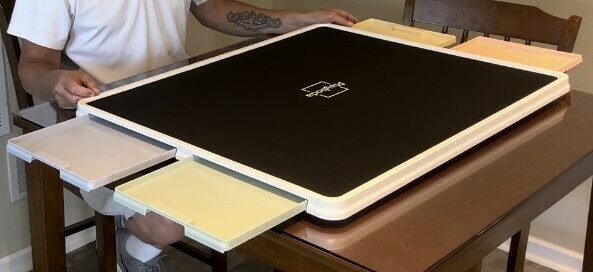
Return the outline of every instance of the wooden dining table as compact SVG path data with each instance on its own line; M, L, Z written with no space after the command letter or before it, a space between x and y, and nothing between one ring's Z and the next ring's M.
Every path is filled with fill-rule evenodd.
M593 175L593 95L582 91L573 90L568 94L430 172L345 221L329 222L301 214L242 244L238 249L259 260L283 271L479 271L481 259L511 237L508 271L522 271L530 223L541 214ZM37 161L28 167L27 179L34 271L65 271L63 184L56 171ZM74 117L74 111L59 109L55 104L49 103L14 113L13 123L27 131L33 131ZM130 78L102 86L104 91L212 57L269 38L261 36ZM115 251L111 227L113 222L97 224L101 271L115 271ZM589 213L584 255L583 271L593 271L592 256L593 243L591 210Z

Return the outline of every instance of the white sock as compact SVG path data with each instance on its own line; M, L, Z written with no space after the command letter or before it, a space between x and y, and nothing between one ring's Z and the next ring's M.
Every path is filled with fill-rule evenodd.
M96 189L89 192L82 190L80 192L84 200L96 211L104 215L119 215L123 214L126 207L123 205L114 201L113 196L114 192L111 190L104 187L101 187Z
M123 212L122 213L123 220L129 220L135 213L135 211L129 208L125 207Z
M123 228L125 229L126 228L125 223L126 220L128 220L124 217L126 216L122 216L120 217L116 217L117 220L119 218L120 219L120 223L122 227ZM116 224L117 226L117 221Z
M133 257L138 260L144 263L150 260L159 255L162 250L155 247L149 244L143 242L134 235L130 235L125 243L125 248L128 253Z

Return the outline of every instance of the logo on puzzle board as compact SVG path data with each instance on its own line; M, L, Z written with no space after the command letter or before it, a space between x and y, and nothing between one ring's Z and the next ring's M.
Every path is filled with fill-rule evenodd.
M309 97L322 96L320 97L330 98L337 95L347 91L350 89L344 87L346 84L342 82L333 83L329 83L324 81L319 82L309 86L302 89L303 91L307 92L306 96Z

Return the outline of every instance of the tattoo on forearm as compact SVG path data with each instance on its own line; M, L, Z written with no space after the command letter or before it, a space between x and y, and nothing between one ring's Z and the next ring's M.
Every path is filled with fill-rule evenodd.
M235 24L241 27L247 31L251 31L255 32L261 29L272 28L279 28L282 24L281 18L272 18L262 13L255 13L254 11L232 12L232 11L227 14L227 21Z

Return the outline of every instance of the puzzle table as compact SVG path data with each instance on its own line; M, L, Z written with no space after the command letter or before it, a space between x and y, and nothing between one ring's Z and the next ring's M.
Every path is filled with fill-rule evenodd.
M166 150L173 145L177 157L195 162L223 173L242 182L253 183L269 191L279 190L296 197L296 210L303 209L313 216L326 220L346 219L500 131L567 92L568 85L563 74L500 63L486 63L440 49L423 47L416 44L373 38L330 27L308 29L287 37L283 37L227 55L116 89L95 100L85 101L78 110L80 116L97 116L86 119L134 135ZM342 42L328 45L330 50L312 56L315 61L309 61L290 70L277 68L273 63L260 58L265 55L274 60L305 45L301 38L313 33L313 41L325 39ZM390 69L369 69L379 61L349 53L356 47L359 38L387 63ZM410 143L394 147L385 144L416 138L433 142L428 145ZM165 216L177 213L167 209L166 205L141 203L134 208L159 207ZM182 214L171 218L190 227L193 219ZM230 69L236 81L209 70ZM167 130L170 126L186 129L181 136ZM290 79L277 80L281 73L297 75ZM401 159L388 158L398 151L407 154ZM241 84L241 92L233 92L229 84ZM454 72L466 76L463 80L452 80ZM322 151L304 154L311 145ZM257 154L256 159L242 158L241 154ZM362 83L349 80L353 75L360 76ZM317 67L328 64L325 76ZM212 139L225 139L224 144L210 143ZM127 188L123 188L121 201L125 202ZM65 175L73 184L79 182L78 177L69 178ZM154 95L163 92L166 82L168 95ZM163 118L159 113L172 113L170 118ZM348 57L343 59L332 57L332 53ZM337 188L327 187L327 183L338 183ZM144 124L142 119L148 116L154 118ZM387 50L395 56L382 54L380 50ZM451 119L464 123L458 128ZM273 50L262 55L260 48ZM464 107L451 105L459 100ZM289 51L281 41L289 41ZM259 166L261 161L274 167ZM347 40L349 47L339 48ZM105 179L96 179L99 187ZM451 65L450 59L461 65ZM368 168L378 168L367 174ZM197 93L199 99L189 98ZM415 131L410 126L417 126L420 130ZM265 84L274 88L262 89ZM205 88L194 89L194 84ZM311 81L312 74L319 77ZM211 120L211 115L221 119ZM250 65L256 61L262 65ZM446 85L447 80L456 83ZM420 110L412 113L404 110ZM388 162L381 166L387 156Z

